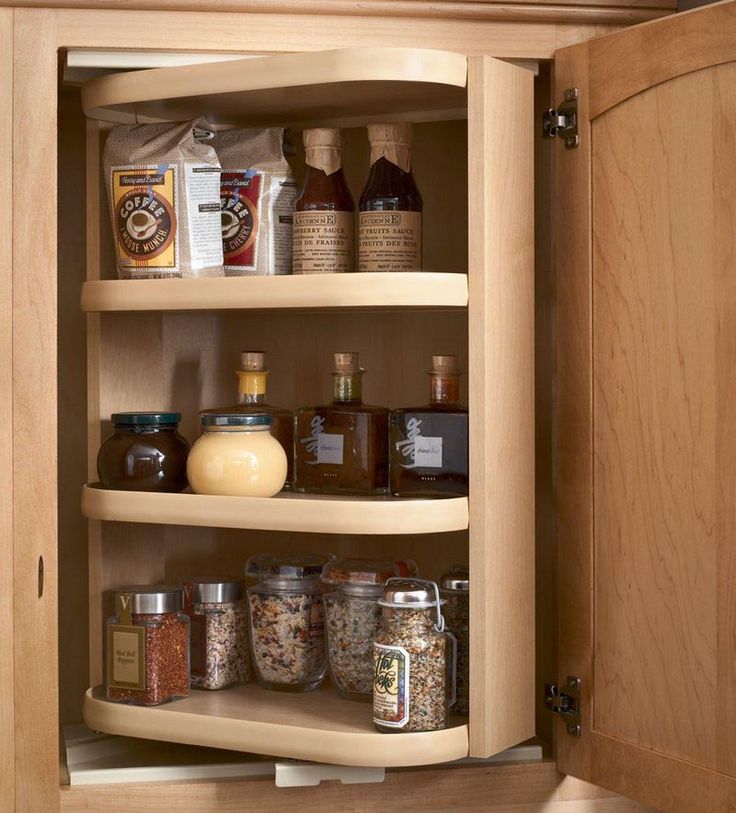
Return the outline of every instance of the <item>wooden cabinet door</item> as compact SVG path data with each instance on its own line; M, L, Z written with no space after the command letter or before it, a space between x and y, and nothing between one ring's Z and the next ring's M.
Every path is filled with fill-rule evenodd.
M576 676L582 680L582 734L575 739L559 721L556 739L559 769L667 811L727 811L736 806L736 3L730 2L653 22L558 52L555 68L555 101L569 88L579 88L579 148L556 144L556 255L558 298L557 466L560 622L559 677Z

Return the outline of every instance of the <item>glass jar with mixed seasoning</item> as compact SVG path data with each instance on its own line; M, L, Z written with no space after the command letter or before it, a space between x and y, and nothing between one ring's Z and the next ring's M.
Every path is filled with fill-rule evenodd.
M172 412L114 413L111 418L115 433L105 440L99 451L97 461L98 476L102 485L108 489L165 492L180 492L187 486L186 464L190 445L178 430L181 414Z
M108 619L106 625L106 651L107 655L106 694L109 700L138 705L155 705L190 695L189 639L189 617L183 611L183 590L174 586L126 586L114 592L116 615Z
M445 631L438 585L431 581L398 577L387 580L381 600L382 616L374 642L373 720L377 730L388 733L400 731L409 732L431 731L446 728L448 721L448 709L451 702L452 677L450 666L454 660L454 641Z
M183 582L185 609L191 620L191 686L204 689L217 690L249 680L249 662L246 607L243 598L243 583L236 578L209 578L197 577Z
M248 558L245 575L258 579L257 584L247 589L249 613L252 661L255 674L261 686L268 689L300 692L315 689L322 683L326 669L326 658L323 590L320 577L327 558L319 556L274 556L262 554Z
M329 670L332 681L339 695L344 698L370 700L373 692L373 642L381 617L381 609L377 601L383 596L383 586L388 578L400 575L401 569L398 563L353 557L333 560L325 565L321 579L329 589L324 596Z
M464 565L455 565L440 578L440 593L445 602L443 612L447 629L455 637L457 644L456 669L456 702L452 709L454 713L469 715L469 668L470 652L469 629L469 568Z

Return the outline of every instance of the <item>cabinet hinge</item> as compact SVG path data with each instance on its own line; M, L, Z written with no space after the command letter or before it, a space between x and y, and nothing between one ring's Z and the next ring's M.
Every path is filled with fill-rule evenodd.
M561 716L565 722L568 734L574 737L580 737L582 732L581 723L581 680L577 677L568 677L566 685L561 688L555 683L545 684L545 707L550 711Z
M569 88L564 91L564 100L555 108L551 108L543 114L543 135L547 138L555 138L559 136L564 139L566 148L570 149L577 148L580 142L577 120L579 89L575 88Z

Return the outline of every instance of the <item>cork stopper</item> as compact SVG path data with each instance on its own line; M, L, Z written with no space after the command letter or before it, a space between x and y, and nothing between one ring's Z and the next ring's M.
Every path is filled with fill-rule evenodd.
M399 167L402 171L409 172L411 168L412 124L407 122L368 124L368 135L371 146L371 152L370 161L371 165L382 157Z
M458 359L456 355L432 355L432 373L459 374Z
M355 352L339 352L333 354L335 368L335 372L342 373L355 373L362 372L359 363L359 353Z
M241 351L240 356L240 360L241 370L246 371L260 372L265 370L265 353L261 351Z
M335 128L312 128L303 131L303 139L305 151L306 164L322 171L329 176L341 168L341 152L342 142L340 130Z

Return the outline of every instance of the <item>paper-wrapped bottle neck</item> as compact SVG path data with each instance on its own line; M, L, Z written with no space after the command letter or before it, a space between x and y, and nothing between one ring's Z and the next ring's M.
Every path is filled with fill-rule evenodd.
M371 148L370 164L372 165L381 158L384 158L398 167L405 172L410 172L411 166L412 127L408 122L394 122L382 124L372 124L368 126L368 134Z
M305 155L306 165L322 171L327 175L335 174L342 167L341 150L339 147L331 146L311 146L305 149Z

